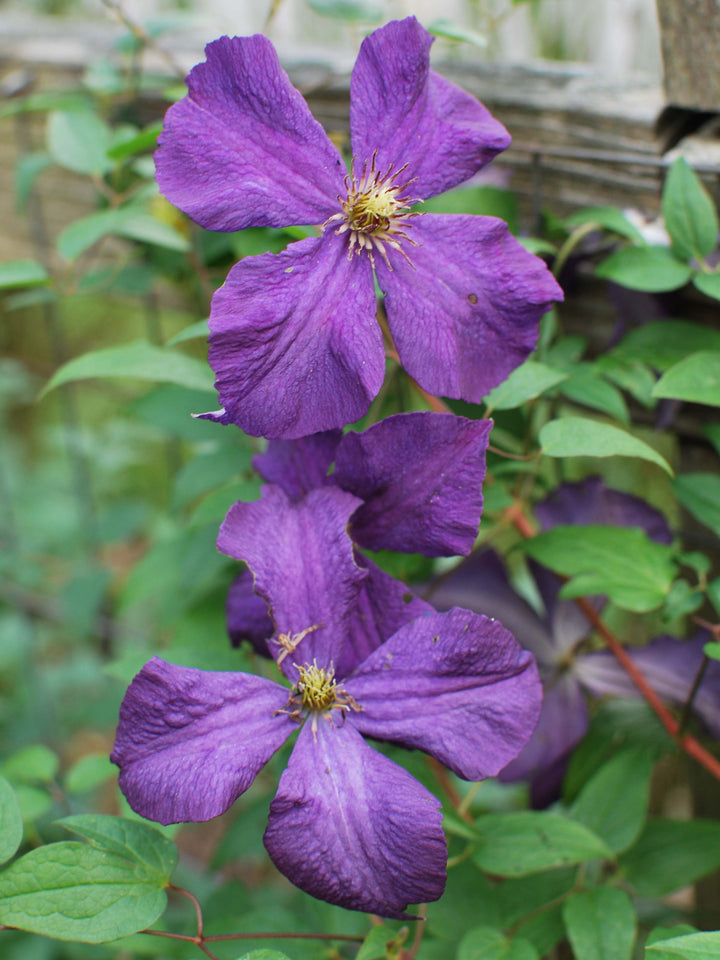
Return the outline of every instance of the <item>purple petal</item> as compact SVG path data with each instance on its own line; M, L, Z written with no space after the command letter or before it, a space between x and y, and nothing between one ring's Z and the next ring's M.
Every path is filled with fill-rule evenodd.
M221 38L206 46L207 61L195 66L187 79L189 94L168 110L155 159L160 192L203 227L214 230L234 231L252 226L261 227L321 223L340 208L337 197L342 190L345 167L338 152L280 66L273 45L261 35L250 37Z
M322 238L310 238L292 244L280 254L266 254L245 259L233 267L224 285L214 295L211 306L209 359L226 417L250 434L269 437L294 438L338 427L362 417L383 381L385 364L381 330L375 319L376 304L369 258L357 256L348 261L346 240L327 230Z
M336 728L320 717L315 734L309 721L301 732L270 809L269 823L264 838L265 846L278 869L297 886L314 897L346 908L404 920L406 906L437 900L444 891L446 851L438 800L405 770L367 746L350 722Z
M335 673L340 678L346 677L376 649L407 623L426 613L434 612L433 607L412 593L404 584L390 576L365 557L358 556L358 563L369 572L367 578L363 581L350 623L350 632Z
M223 813L250 786L256 775L297 726L286 714L277 714L288 702L288 690L271 681L248 674L205 671L175 666L155 657L145 665L132 682L121 705L117 737L110 759L120 767L120 786L132 808L142 816L163 823L209 820Z
M660 697L680 706L686 701L703 659L703 647L709 638L708 633L701 633L691 640L685 641L669 636L658 637L643 648L627 648L628 653L650 685ZM628 697L640 696L639 692L626 672L609 651L597 651L578 658L576 665L577 675L588 690L596 696L613 695ZM720 737L720 662L710 660L693 701L693 711L704 723L713 736Z
M248 641L259 655L269 657L268 641L273 635L274 627L266 601L254 593L252 573L246 569L237 576L229 588L226 600L226 617L228 634L233 647L239 647L243 641Z
M436 587L427 593L428 598L439 611L446 611L455 606L464 608L500 620L516 638L521 646L531 651L541 666L553 664L555 657L554 643L549 621L540 617L525 600L521 598L511 586L502 562L497 554L492 551L485 551L470 557Z
M304 500L294 504L278 486L263 486L261 501L234 504L220 528L217 547L221 552L246 562L254 574L254 591L269 602L277 632L270 648L286 676L294 680L298 675L293 663L310 663L317 658L320 667L339 662L361 583L368 574L355 563L352 543L347 532L348 519L359 503L355 497L334 487L311 491ZM297 638L312 628L301 640Z
M279 485L292 499L299 499L311 490L324 486L328 470L335 457L336 450L342 436L342 431L338 429L316 434L295 440L271 440L265 452L254 457L253 465L265 482Z
M401 21L392 22L377 30L363 41L352 75L350 112L353 153L363 161L377 151L376 164L385 173L392 163L396 171L408 163L406 181L417 177L410 190L413 196L427 198L467 180L510 144L510 134L474 97L429 69L429 52L433 39L413 16Z
M344 684L364 711L352 715L353 723L363 734L425 750L465 779L476 780L495 775L526 745L539 717L542 692L535 661L527 651L523 651L500 622L456 608L445 614L429 614L400 629L393 637L371 655Z
M334 479L337 484L365 501L353 517L352 532L355 542L371 550L384 549L435 556L448 556L470 553L475 542L482 510L482 484L485 474L485 455L492 423L488 420L472 420L450 414L428 413L408 413L388 417L362 433L349 433L344 436L337 451Z
M378 281L385 294L389 327L405 370L429 393L478 402L527 358L536 345L539 319L555 300L562 300L562 292L542 260L528 253L510 234L505 222L493 217L421 214L413 219L407 233L416 246L405 243L404 249L413 264L408 264L398 251L387 249L391 269L380 259L375 260Z
M672 543L672 534L666 519L660 512L638 497L608 488L600 477L589 477L580 482L563 484L554 490L551 495L536 505L535 512L543 530L548 530L557 525L605 525L639 527L653 540L659 543L668 544Z
M560 758L565 758L584 736L588 725L588 713L584 696L577 678L570 672L556 674L544 688L544 700L538 724L527 746L500 774L500 779L507 782L526 779L535 780L551 769Z

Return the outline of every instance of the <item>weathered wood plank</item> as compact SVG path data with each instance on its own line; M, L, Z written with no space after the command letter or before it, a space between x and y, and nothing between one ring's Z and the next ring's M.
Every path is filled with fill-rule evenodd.
M660 24L665 88L668 102L673 105L704 111L720 112L720 3L716 0L656 0Z

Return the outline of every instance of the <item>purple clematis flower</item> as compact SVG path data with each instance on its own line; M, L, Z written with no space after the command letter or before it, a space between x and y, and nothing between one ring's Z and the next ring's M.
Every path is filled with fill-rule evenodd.
M534 562L530 566L544 604L544 615L539 615L512 588L499 557L490 550L473 557L435 591L430 598L440 610L456 604L497 617L532 651L538 662L544 687L543 707L536 731L523 752L501 772L500 779L510 781L529 779L534 806L544 806L558 797L569 756L587 731L589 716L585 693L596 695L640 696L626 672L609 651L582 652L580 645L593 629L575 602L558 598L561 584L557 576ZM672 536L663 515L638 498L607 488L600 478L591 477L580 483L563 485L535 508L543 530L559 524L603 524L638 526L657 542L670 543ZM675 704L684 704L702 660L702 636L686 642L664 635L642 648L628 648L628 652L659 695ZM694 702L694 710L713 734L720 737L720 664L710 664Z
M345 907L403 919L408 904L437 900L444 890L446 849L438 800L403 769L365 743L364 736L426 751L466 780L494 776L527 742L540 710L540 686L534 660L499 622L462 610L423 614L365 653L351 637L369 632L374 642L375 623L368 626L362 590L369 572L356 564L346 527L359 499L335 487L314 490L295 502L278 487L266 486L261 501L234 505L220 530L219 549L250 564L258 591L270 604L276 629L271 649L291 688L258 676L182 668L154 658L135 677L123 701L113 759L120 766L120 786L136 812L163 823L208 819L223 813L248 786L272 755L300 725L299 734L271 807L264 843L277 868L306 893Z
M526 252L497 217L420 214L411 208L420 201L465 182L510 144L509 134L477 100L429 69L430 36L413 17L387 24L364 40L352 75L350 120L353 156L351 172L281 68L271 43L264 36L222 38L206 46L206 59L188 75L188 95L169 109L156 158L157 180L164 195L203 227L217 231L321 223L322 234L292 244L282 253L247 258L235 265L211 304L209 357L223 409L207 416L265 437L295 438L342 426L363 416L384 379L385 351L377 317L372 268L385 295L388 325L405 370L430 392L477 402L526 358L535 346L539 317L563 294L542 261Z
M271 440L265 453L254 457L253 464L265 482L277 484L295 501L315 489L334 484L363 500L351 518L350 534L355 544L373 551L386 549L429 556L469 555L476 540L483 505L482 486L486 470L485 456L492 422L438 413L409 413L391 416L360 433L329 431L296 440ZM265 601L254 594L251 574L244 570L231 585L227 601L228 632L235 645L246 639L263 655L267 655L267 640L274 631ZM366 592L373 607L394 606L399 614L394 629L421 613L409 590L399 594L394 581L386 578L370 560L358 554L357 562L369 569ZM331 463L335 462L335 472L327 476Z

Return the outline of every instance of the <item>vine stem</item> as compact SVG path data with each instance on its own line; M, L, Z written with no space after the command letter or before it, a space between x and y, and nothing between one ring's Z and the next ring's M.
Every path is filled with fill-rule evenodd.
M702 765L714 777L720 781L720 762L691 735L683 733L681 725L673 716L660 698L647 681L619 640L607 626L586 597L579 597L574 600L590 623L604 639L608 647L659 719L668 733L680 748ZM523 537L528 538L535 536L536 531L524 513L520 504L516 503L507 508L505 515Z

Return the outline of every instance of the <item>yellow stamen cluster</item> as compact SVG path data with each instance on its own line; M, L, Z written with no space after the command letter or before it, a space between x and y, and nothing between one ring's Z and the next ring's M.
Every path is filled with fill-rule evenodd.
M317 666L317 662L313 661L313 665L298 666L298 673L297 690L301 697L303 707L314 712L323 712L334 706L337 701L335 673L333 667L326 668Z
M399 185L396 181L407 168L407 164L394 173L392 163L385 174L376 169L376 154L373 155L369 168L366 160L359 180L354 173L346 176L347 199L337 198L341 203L343 212L330 217L323 226L340 221L335 233L339 235L349 231L348 259L366 249L374 267L374 252L379 253L390 270L386 247L396 250L410 263L401 241L416 245L405 231L409 219L417 214L409 211L410 206L422 200L407 196L405 192L415 178Z

